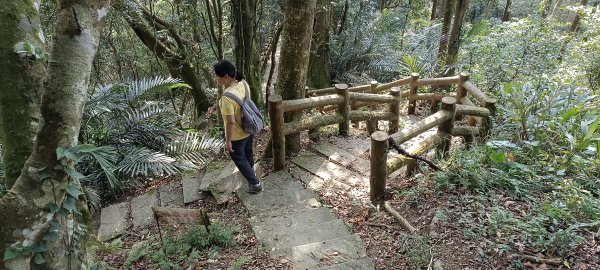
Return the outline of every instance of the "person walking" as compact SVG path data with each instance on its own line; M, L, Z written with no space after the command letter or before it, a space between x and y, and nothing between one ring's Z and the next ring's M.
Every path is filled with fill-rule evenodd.
M240 123L242 123L242 108L236 101L229 97L223 95L219 101L220 110L225 127L225 138L226 140L225 149L240 172L246 179L248 183L247 192L252 193L258 193L263 191L263 186L256 176L254 170L253 141L254 135L247 133ZM224 93L227 92L231 93L241 100L250 98L249 91L249 87L242 74L236 70L235 66L230 62L226 60L221 60L213 66L217 84L224 87Z

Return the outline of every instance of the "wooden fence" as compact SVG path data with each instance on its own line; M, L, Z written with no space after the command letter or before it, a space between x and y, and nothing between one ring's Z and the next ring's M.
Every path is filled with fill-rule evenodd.
M339 133L344 136L348 135L350 121L358 122L366 121L369 134L382 134L376 132L378 120L389 120L389 131L398 143L402 143L422 133L435 126L445 124L442 128L443 134L435 136L420 143L426 145L437 145L444 141L444 149L449 148L449 135L464 136L466 141L472 141L474 135L485 135L489 127L489 116L494 114L496 100L485 96L474 84L468 81L470 75L464 71L459 76L425 79L420 79L418 74L414 73L409 77L385 84L379 84L374 81L367 85L349 87L344 84L338 84L334 87L307 91L305 99L283 100L280 95L270 95L268 101L272 140L274 170L285 169L285 135L334 124L338 124ZM435 103L442 100L442 111L432 114L417 124L399 131L400 102L405 98L409 99L409 104L407 114L414 114L417 100L429 100ZM295 122L284 123L284 113L309 109L313 108L323 111L337 111L333 114L307 117ZM456 93L418 93L419 87L448 85L457 84ZM468 126L453 126L454 117L468 116ZM380 104L388 104L387 110L381 111L373 111ZM367 112L358 109L368 105L372 110ZM410 86L410 90L401 91L400 86ZM479 106L472 102L468 94L472 96ZM420 152L415 149L408 149L414 152ZM386 90L388 94L380 94ZM373 171L373 155L371 159Z

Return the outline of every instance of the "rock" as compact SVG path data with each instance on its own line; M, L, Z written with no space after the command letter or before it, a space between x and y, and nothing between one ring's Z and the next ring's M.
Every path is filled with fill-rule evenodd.
M99 228L97 237L99 241L107 241L116 237L122 234L126 227L127 215L129 210L127 201L122 203L114 204L109 206L102 209L101 214L100 228Z

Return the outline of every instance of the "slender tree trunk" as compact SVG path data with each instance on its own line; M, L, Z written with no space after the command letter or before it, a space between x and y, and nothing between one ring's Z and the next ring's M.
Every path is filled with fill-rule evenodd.
M331 4L329 0L317 0L311 46L311 50L309 62L309 86L316 89L328 87L331 80L330 75L330 70L328 62L329 29L331 20Z
M278 78L276 86L277 92L281 93L284 100L304 98L304 89L307 79L311 40L316 0L296 1L298 0L286 0L284 3L284 20L283 24L282 41ZM291 134L286 137L286 151L289 156L300 151L300 134ZM295 112L286 114L285 118L286 122L296 121L302 117L302 113Z
M430 20L433 21L437 19L437 13L436 15L438 3L440 0L432 0L432 6ZM442 1L444 0L441 0Z
M557 59L560 63L563 59L563 57L569 42L573 39L579 26L581 18L581 12L583 11L579 11L576 15L572 22L567 35L561 46L559 53L558 59ZM588 0L581 0L580 5L584 7L587 6Z
M344 29L347 18L348 11L349 7L349 2L350 1L346 0L344 5L342 17L341 17L338 30L337 32L337 36L341 35L341 34Z
M256 39L256 0L232 0L233 33L235 46L234 50L237 69L243 73L250 87L252 100L260 107L264 107L264 102L262 98L262 91L260 79L260 59Z
M445 76L453 76L455 72L455 67L452 66L457 63L457 59L459 50L460 42L460 34L464 17L468 8L469 2L468 0L456 0L455 12L454 19L451 31L450 31L448 47L448 55L446 61L447 72L445 72Z
M33 1L5 1L0 7L0 73L0 143L3 148L3 156L5 175L5 183L8 189L12 186L19 176L25 162L31 153L34 141L36 128L40 118L39 113L39 94L43 86L43 79L45 74L44 59L39 59L45 55L45 42L40 21L39 8L35 8ZM40 52L34 53L35 49Z
M506 0L506 2L503 13L502 18L501 17L502 22L506 22L506 21L510 20L510 14L509 9L511 5L512 0Z
M445 0L444 8L443 10L444 14L442 24L442 29L439 41L438 54L438 61L439 65L446 62L445 61L447 57L449 33L451 24L452 14L452 7L454 0Z
M119 0L113 4L113 7L121 13L134 32L146 47L162 60L165 61L171 73L179 74L181 79L192 87L191 91L194 101L196 109L196 114L200 115L208 110L212 106L211 101L205 91L197 69L192 63L192 59L185 54L186 47L190 42L183 39L177 32L175 28L157 17L149 11L145 10L137 1L130 3L124 3L123 0ZM158 39L155 33L160 30L166 32L175 41L175 45L168 44ZM147 28L143 20L151 22L152 30Z
M560 7L562 3L562 0L557 0L554 6L550 15L550 18L552 18L557 15L556 14L557 11Z
M569 31L573 33L576 32L579 26L581 18L581 15L582 11L578 12L577 13L571 24ZM588 0L581 0L580 5L584 7L587 6Z
M13 244L19 242L26 246L35 246L46 234L53 215L48 210L49 203L59 203L63 200L65 192L62 185L69 180L63 171L54 168L61 163L57 160L56 148L61 147L68 148L78 145L78 137L93 59L97 49L103 17L108 13L109 2L100 0L60 0L58 4L56 25L53 37L44 90L42 94L40 111L43 120L40 124L31 156L27 160L21 174L12 188L0 201L0 246L3 251ZM54 242L49 251L45 252L46 264L35 268L44 269L68 269L73 265L67 265L68 261L65 255L67 248L66 239L60 239ZM9 261L0 261L0 269L31 269L33 263L29 254L26 258L22 255ZM78 258L72 258L75 262Z

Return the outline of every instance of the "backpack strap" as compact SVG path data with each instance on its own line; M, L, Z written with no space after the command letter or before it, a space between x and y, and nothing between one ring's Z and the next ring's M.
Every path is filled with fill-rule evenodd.
M228 97L235 101L240 107L243 106L243 101L233 94L234 93L228 92L224 92L223 95L224 96ZM249 95L249 92L248 87L244 79L243 81L242 79L241 84L242 82L245 88L245 99L247 99Z

